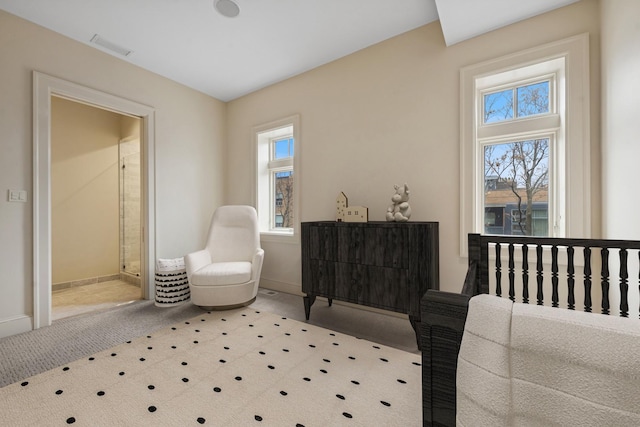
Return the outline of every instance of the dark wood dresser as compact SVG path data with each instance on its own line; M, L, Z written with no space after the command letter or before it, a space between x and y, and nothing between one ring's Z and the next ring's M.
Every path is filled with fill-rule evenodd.
M439 289L439 235L437 222L377 222L355 223L328 221L302 222L302 291L307 294L304 298L305 314L309 320L310 309L317 296L327 297L330 305L333 299L408 314L419 344L420 324L421 320L420 301L427 289Z

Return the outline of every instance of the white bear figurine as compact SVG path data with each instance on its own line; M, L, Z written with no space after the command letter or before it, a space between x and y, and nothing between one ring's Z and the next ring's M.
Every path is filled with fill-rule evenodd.
M386 221L407 222L411 215L411 209L408 201L410 192L406 182L402 188L398 185L394 185L396 192L391 199L393 204L388 207L386 215Z

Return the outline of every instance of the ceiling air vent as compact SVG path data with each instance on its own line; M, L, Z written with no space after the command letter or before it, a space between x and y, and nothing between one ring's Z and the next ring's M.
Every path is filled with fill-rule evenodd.
M95 34L90 41L93 43L118 54L126 57L130 55L133 51L129 49L122 47L107 40L101 37L97 34Z

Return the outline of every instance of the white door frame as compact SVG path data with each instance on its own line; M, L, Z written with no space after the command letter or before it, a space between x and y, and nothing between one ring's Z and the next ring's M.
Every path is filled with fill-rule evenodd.
M122 114L141 117L142 179L143 263L141 274L143 297L149 300L154 294L153 282L155 261L155 150L155 112L154 108L38 72L34 70L33 79L33 274L33 330L51 324L52 255L51 240L51 96L56 96L83 103Z

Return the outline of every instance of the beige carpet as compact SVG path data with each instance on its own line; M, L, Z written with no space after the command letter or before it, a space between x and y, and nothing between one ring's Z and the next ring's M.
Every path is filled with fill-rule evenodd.
M402 351L250 308L230 311L205 313L190 320L137 339L0 389L0 410L2 425L21 426L75 425L80 426L184 426L193 425L232 426L421 426L421 371L419 355Z

